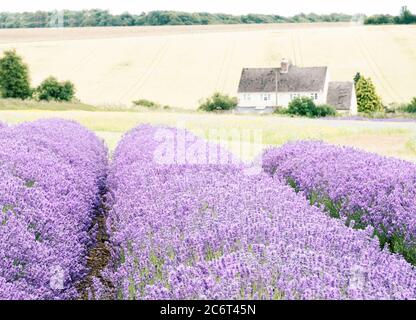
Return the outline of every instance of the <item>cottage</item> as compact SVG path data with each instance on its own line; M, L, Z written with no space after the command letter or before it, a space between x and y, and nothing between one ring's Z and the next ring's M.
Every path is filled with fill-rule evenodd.
M328 67L298 67L292 64L287 60L283 58L280 68L244 68L242 72L238 89L238 105L235 111L245 113L253 112L266 113L271 113L278 107L287 107L291 101L297 97L309 97L314 100L316 104L329 104L335 107L338 111L347 112L353 114L357 114L357 105L354 86L353 82L330 82Z

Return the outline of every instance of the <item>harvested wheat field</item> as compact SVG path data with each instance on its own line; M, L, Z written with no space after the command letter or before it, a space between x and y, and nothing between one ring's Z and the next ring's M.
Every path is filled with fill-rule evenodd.
M288 57L296 64L302 66L329 65L332 80L351 80L357 71L373 79L385 103L405 102L416 95L416 26L361 26L338 23L334 24L299 24L167 27L85 28L0 30L0 52L6 49L16 48L30 66L33 84L37 84L51 74L74 82L77 89L77 97L84 102L96 105L130 105L133 100L141 98L149 99L175 107L195 109L199 100L218 90L232 95L236 94L239 77L243 67L266 66L276 66L282 57Z

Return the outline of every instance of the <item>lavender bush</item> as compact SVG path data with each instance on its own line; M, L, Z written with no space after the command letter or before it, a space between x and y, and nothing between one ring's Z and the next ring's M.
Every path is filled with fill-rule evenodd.
M372 227L357 231L346 227L341 220L331 219L317 207L310 206L306 199L278 180L265 173L245 175L242 166L232 161L222 165L205 163L193 164L176 161L183 151L195 150L195 144L186 144L181 152L175 153L175 161L163 163L160 138L160 132L180 132L171 129L142 126L128 133L117 148L109 176L108 205L112 208L108 215L107 224L112 246L112 261L102 276L113 284L109 287L96 278L93 296L110 299L236 299L240 298L255 299L414 299L416 295L416 275L412 267L401 257L379 249L378 241L372 238ZM203 145L200 139L190 137L198 145Z
M0 299L70 299L78 297L75 285L86 273L86 256L88 247L92 241L88 231L95 213L94 208L98 205L100 192L105 184L107 160L107 151L103 144L95 135L74 122L59 120L44 120L23 124L1 130L0 141Z
M313 203L323 204L333 217L347 217L347 224L352 224L357 228L362 228L368 225L374 226L383 247L386 242L392 251L403 254L408 261L415 265L416 258L416 165L402 160L388 158L347 147L338 147L319 142L296 142L287 144L281 148L271 149L265 152L263 159L264 170L284 181L288 181L293 187L305 193Z

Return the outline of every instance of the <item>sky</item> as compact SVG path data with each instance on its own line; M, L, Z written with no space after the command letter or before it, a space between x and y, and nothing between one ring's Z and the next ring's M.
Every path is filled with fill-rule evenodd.
M107 9L116 14L124 12L137 13L146 12L154 10L171 10L193 12L202 12L240 14L254 13L273 14L277 14L285 16L291 16L302 12L307 13L314 12L319 14L323 14L337 12L351 14L360 13L369 14L376 14L380 13L397 15L400 11L400 7L407 4L410 10L416 12L416 0L352 0L36 0L0 0L0 12L8 11L13 12L44 10L46 11L68 9L73 10L99 8L102 9Z

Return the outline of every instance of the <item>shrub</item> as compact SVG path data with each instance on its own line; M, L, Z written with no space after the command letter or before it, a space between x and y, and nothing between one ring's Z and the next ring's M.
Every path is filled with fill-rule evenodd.
M317 114L318 117L335 116L336 114L336 110L333 106L325 104L321 105L316 106Z
M199 108L200 110L207 111L226 110L230 110L234 109L237 105L238 102L236 97L232 97L216 92L209 98L202 102Z
M336 110L332 106L326 105L322 105L316 106L313 100L307 97L299 97L301 98L296 98L289 103L288 109L282 112L287 114L294 115L304 116L313 118L314 117L323 117L336 114Z
M160 104L153 101L152 101L145 99L140 99L136 101L133 101L134 104L138 106L143 107L155 109L161 108L161 106Z
M416 113L416 97L414 97L410 103L405 107L405 111L411 113Z
M32 93L30 86L29 73L28 67L23 61L21 57L17 54L15 50L4 51L4 57L0 59L0 96L4 98L14 98L25 99L30 97Z
M370 78L366 78L362 76L358 80L356 84L356 90L358 109L359 112L371 112L384 111L384 107L383 107L381 99L378 95L376 91L375 87Z
M312 117L315 116L316 105L315 104L312 99L306 97L302 97L300 98L296 98L290 102L287 111L288 114L304 116Z
M406 105L395 103L391 103L389 104L384 106L384 110L386 114L394 114L398 111L404 110L404 109Z
M48 101L52 100L59 101L69 101L73 100L75 93L75 88L73 84L69 81L59 82L56 78L51 76L43 81L38 87L35 92L36 96L39 100L44 100Z

